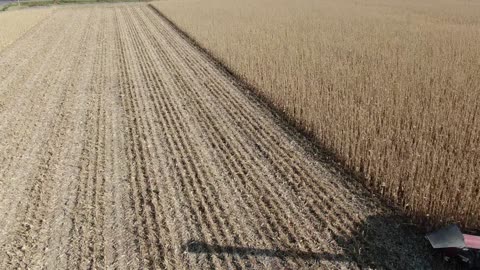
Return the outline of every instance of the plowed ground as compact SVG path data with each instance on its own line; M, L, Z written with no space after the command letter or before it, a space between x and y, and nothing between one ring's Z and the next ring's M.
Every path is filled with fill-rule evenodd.
M172 269L241 268L268 269L389 267L394 268L428 268L430 258L423 240L390 211L327 161L295 132L252 96L149 6L148 5L101 5L59 9L34 29L0 54L0 269Z

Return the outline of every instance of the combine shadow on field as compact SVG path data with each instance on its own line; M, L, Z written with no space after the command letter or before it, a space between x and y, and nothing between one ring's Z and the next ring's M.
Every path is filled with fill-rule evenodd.
M340 235L335 237L336 242L344 249L346 255L352 260L362 269L368 268L379 269L452 269L450 265L444 264L441 257L435 255L424 235L403 216L397 214L391 213L387 215L370 216L362 225L358 227L354 234L349 237L341 236Z
M440 256L434 254L424 236L409 224L405 222L405 218L395 215L387 216L373 216L367 219L365 223L358 227L354 234L349 236L336 235L334 240L344 250L344 254L317 253L301 250L289 249L278 246L274 250L261 247L252 247L221 245L197 241L190 241L183 246L185 252L196 254L219 255L238 255L234 258L242 259L246 256L252 256L261 258L272 257L283 259L303 260L312 262L317 261L349 262L363 269L459 269L453 265L445 264Z
M202 253L225 254L237 255L241 257L245 256L268 257L273 257L285 259L286 258L299 258L303 260L329 260L344 261L347 259L343 256L340 256L335 254L325 253L303 252L304 251L294 250L268 249L247 247L227 246L218 245L214 244L208 244L203 242L191 241L186 244L184 248L187 252L194 253Z

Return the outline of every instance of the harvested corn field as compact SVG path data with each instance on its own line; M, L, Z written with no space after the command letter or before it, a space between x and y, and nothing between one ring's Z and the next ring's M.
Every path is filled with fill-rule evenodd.
M37 24L47 17L51 13L52 9L48 8L41 8L43 9L29 10L20 10L4 12L0 13L0 51L8 46L14 42L28 31Z
M57 9L48 19L0 54L0 220L0 269L222 269L245 268L260 269L335 268L352 269L365 267L415 269L430 268L431 258L423 239L392 210L385 207L316 151L300 136L182 36L164 19L150 7L142 4L87 6Z

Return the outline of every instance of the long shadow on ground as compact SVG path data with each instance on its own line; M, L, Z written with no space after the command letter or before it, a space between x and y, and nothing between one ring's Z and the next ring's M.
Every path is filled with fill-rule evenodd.
M347 259L343 256L340 256L335 254L325 253L306 252L297 250L288 249L284 250L278 249L268 249L247 247L225 246L213 244L208 244L203 242L191 241L185 245L186 251L193 253L208 253L222 254L220 253L229 254L243 256L249 255L259 257L275 257L284 259L290 257L295 258L299 258L305 260L327 260L344 261Z
M279 246L275 248L249 247L221 245L199 241L190 241L184 245L184 249L187 253L216 255L225 254L236 255L238 259L246 256L263 257L273 257L283 259L299 259L307 261L320 261L353 262L361 269L458 269L453 265L445 264L440 257L432 252L428 243L421 234L400 216L371 216L351 236L339 236L335 237L336 242L343 248L345 254L337 254L310 252L302 250L288 249Z

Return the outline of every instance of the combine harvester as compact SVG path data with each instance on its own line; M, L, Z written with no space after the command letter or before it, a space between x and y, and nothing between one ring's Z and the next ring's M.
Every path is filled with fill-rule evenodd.
M426 236L430 243L434 249L441 249L446 260L453 258L458 259L462 265L466 266L469 269L480 269L480 236L471 235L467 234L463 234L457 225L451 225L447 227L431 233Z

